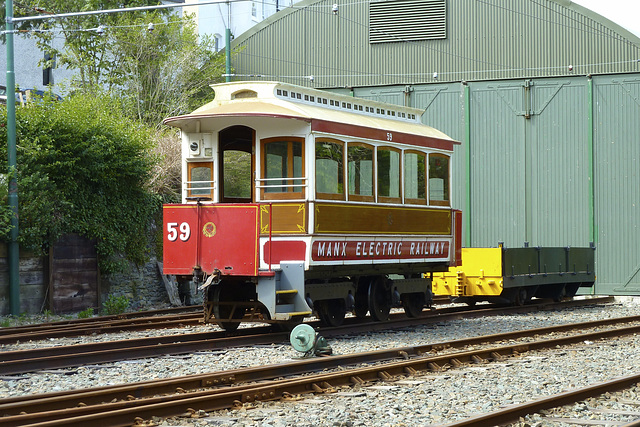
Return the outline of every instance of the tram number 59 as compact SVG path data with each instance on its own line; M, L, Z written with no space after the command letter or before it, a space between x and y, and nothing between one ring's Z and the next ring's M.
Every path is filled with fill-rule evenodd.
M172 242L177 240L178 238L182 241L186 242L190 237L191 232L189 224L185 222L179 224L175 222L167 223L168 240Z

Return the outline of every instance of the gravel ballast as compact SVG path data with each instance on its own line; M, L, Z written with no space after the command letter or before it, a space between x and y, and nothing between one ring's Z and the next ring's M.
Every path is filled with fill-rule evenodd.
M335 393L303 396L296 400L285 402L256 402L240 408L201 414L201 418L176 418L156 421L162 425L199 426L215 425L264 426L420 426L446 423L511 405L631 374L640 364L640 335L595 342L586 341L576 345L540 352L531 352L496 363L465 367L339 390ZM117 384L285 362L297 359L301 356L288 344L279 344L119 362L0 378L0 398ZM407 346L421 345L470 337L553 325L627 316L640 315L640 299L626 298L611 304L575 308L554 312L542 312L450 321L428 326L419 326L411 330L398 330L329 339L334 354L344 354ZM214 330L214 325L57 339L1 346L0 351L134 338L155 335L167 335ZM557 423L549 424L543 418L534 416L520 424L533 426L562 425Z

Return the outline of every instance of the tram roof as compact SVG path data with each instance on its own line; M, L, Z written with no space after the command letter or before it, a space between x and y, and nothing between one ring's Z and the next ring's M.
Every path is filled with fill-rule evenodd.
M180 128L186 132L195 132L197 120L202 132L213 129L217 119L235 117L263 117L302 120L311 123L312 130L349 136L388 141L391 133L393 142L451 150L457 142L442 132L421 122L423 110L343 95L284 83L283 82L235 82L210 85L215 92L215 99L189 114L165 119L164 124Z

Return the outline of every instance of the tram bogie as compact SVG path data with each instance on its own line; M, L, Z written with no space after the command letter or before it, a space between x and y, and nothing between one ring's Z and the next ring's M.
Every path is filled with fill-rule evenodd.
M267 82L245 82L213 85L215 100L188 115L167 119L164 123L181 128L183 152L183 201L164 206L164 272L185 280L193 278L205 292L205 321L217 323L226 329L234 329L243 320L295 323L314 313L325 323L337 327L348 312L385 321L392 306L403 307L408 316L417 316L431 301L431 272L444 271L460 262L461 213L450 206L450 156L456 142L442 133L421 123L421 110L376 102L281 83Z

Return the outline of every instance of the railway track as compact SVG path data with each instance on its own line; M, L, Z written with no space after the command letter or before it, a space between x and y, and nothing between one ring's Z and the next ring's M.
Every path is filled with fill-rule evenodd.
M202 306L189 306L158 310L120 314L121 315L102 316L85 319L77 319L12 327L0 328L0 345L53 338L72 337L98 333L106 333L124 331L136 331L154 328L169 328L188 325L198 325L202 317Z
M468 418L457 422L446 424L446 427L491 427L497 425L506 425L514 422L523 417L545 411L541 419L551 423L567 423L577 425L598 425L632 427L640 426L640 411L620 411L590 407L585 407L583 411L583 417L578 419L564 416L554 416L548 411L557 408L562 409L561 406L572 405L588 399L596 400L605 393L614 393L627 389L640 383L640 374L635 374L615 379L553 395L516 405L510 406L501 410ZM597 419L597 414L612 414L627 420ZM629 401L628 404L635 405L640 405L640 401Z
M139 312L135 312L109 316L101 316L85 319L77 319L12 327L0 328L0 345L54 338L74 337L91 334L106 333L125 331L140 331L154 328L158 329L201 324L202 316L202 306L189 306ZM437 296L434 299L434 304L445 304L450 302L449 297Z
M284 364L255 367L132 384L12 398L0 400L0 425L79 425L91 423L103 425L129 425L156 417L183 416L201 411L213 411L258 401L287 399L297 395L331 392L343 387L360 386L426 372L442 371L449 368L500 361L531 351L557 348L583 342L640 333L640 316L633 316L490 335L440 343L336 356L306 359ZM504 411L501 418L489 418L489 413L453 425L494 425L515 420L523 414L538 410L540 405L553 403L553 398L537 405L524 406L508 414ZM640 376L619 380L618 387L639 382ZM520 340L501 345L495 343ZM558 397L554 406L562 404Z
M226 348L286 342L289 336L288 332L271 332L271 326L241 329L233 336L228 336L222 331L163 336L65 346L50 347L2 352L2 360L0 364L0 376L17 375L34 371L67 368L89 364L94 364L175 354L185 354L200 351L222 350ZM411 327L421 324L431 324L454 319L497 315L547 310L563 307L603 303L611 300L607 297L582 300L576 300L559 303L551 303L545 302L516 307L477 306L473 307L449 307L423 312L422 316L417 318L407 318L402 314L394 315L388 322L364 322L360 319L350 317L343 326L321 329L324 338L340 335L371 332L377 330L393 329ZM319 321L310 324L319 328Z

